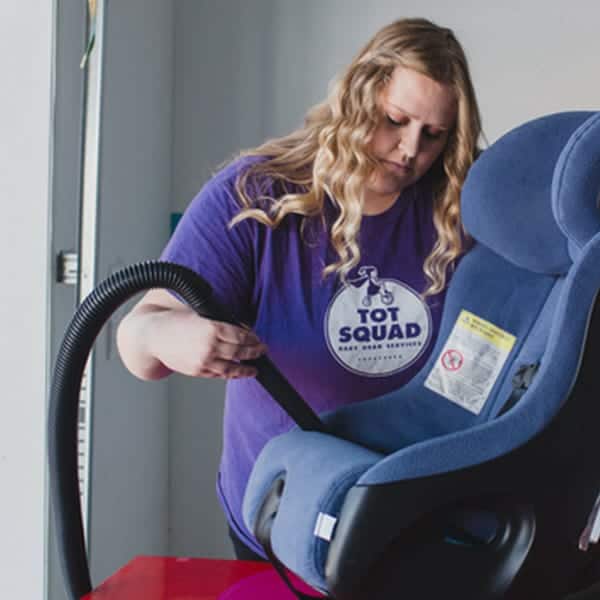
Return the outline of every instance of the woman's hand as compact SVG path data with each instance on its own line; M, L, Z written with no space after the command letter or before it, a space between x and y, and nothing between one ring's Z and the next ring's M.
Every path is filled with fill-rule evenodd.
M174 371L189 376L227 379L256 376L257 371L253 366L240 364L240 361L256 358L267 352L267 348L250 329L201 317L165 290L150 290L120 323L117 333L117 345L124 364L133 374L142 379L158 379Z

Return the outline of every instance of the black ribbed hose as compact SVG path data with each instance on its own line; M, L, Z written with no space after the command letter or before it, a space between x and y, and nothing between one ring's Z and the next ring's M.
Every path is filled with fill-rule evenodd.
M56 361L52 381L48 420L50 491L55 517L59 555L68 592L72 600L77 600L91 591L91 582L86 554L79 491L77 463L77 440L79 397L84 368L96 337L105 323L120 305L139 292L155 288L163 288L173 290L200 315L212 319L233 323L232 319L211 299L211 287L194 272L179 265L156 261L150 261L130 266L112 275L96 287L78 308L67 329ZM305 430L325 431L324 424L281 374L266 356L246 362L258 368L257 379L298 425Z

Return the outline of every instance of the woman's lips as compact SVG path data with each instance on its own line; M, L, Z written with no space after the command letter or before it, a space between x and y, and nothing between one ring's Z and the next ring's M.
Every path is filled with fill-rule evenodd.
M412 168L405 164L397 163L392 161L384 160L385 165L391 170L397 173L402 174L406 174L411 172Z

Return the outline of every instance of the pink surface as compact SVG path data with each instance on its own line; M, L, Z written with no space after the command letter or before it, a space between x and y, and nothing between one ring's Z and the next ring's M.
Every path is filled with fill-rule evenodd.
M135 558L84 598L84 600L269 600L295 600L295 596L290 592L269 563L191 558L155 557L145 557ZM293 578L295 587L318 598L317 593L297 579Z

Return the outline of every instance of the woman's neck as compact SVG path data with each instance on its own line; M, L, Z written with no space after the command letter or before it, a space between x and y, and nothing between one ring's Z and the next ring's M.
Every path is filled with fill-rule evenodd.
M366 216L374 216L383 213L393 206L400 195L401 195L402 191L400 191L393 194L388 194L382 195L370 193L366 193L364 199L362 214Z

